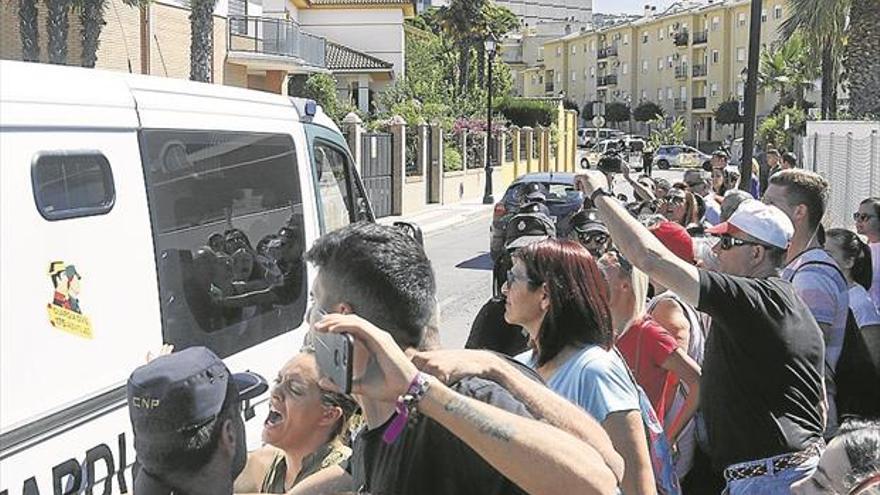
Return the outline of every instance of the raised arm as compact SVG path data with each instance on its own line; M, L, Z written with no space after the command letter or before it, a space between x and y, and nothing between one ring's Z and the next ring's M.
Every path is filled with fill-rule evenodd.
M538 421L522 417L454 392L435 378L430 378L431 386L419 405L419 410L438 422L473 449L492 466L530 494L588 493L611 493L617 485L617 479L600 454L589 445L562 430Z
M679 258L669 250L642 225L614 198L598 194L594 202L602 219L609 231L615 245L630 262L662 285L671 289L689 303L697 305L699 297L699 272L696 267ZM586 173L576 176L576 185L588 196L600 187L604 188L605 178L595 173Z
M419 411L438 422L475 451L492 466L528 493L537 494L580 493L611 493L617 485L616 476L593 447L564 431L533 419L521 417L457 393L435 378L428 377L429 386L425 395L417 404ZM318 331L350 334L356 339L355 360L365 352L371 355L368 371L353 384L353 392L378 401L393 402L407 390L419 372L387 332L382 331L357 315L326 315L314 328Z
M412 358L417 367L447 383L452 383L465 376L479 376L499 383L518 400L523 403L534 417L571 434L590 445L602 458L604 462L613 472L618 480L622 480L624 472L624 460L615 450L607 433L597 421L584 410L541 384L529 378L508 361L491 352L475 350L443 350L417 354Z
M636 180L633 179L631 175L631 169L629 165L626 161L622 160L621 163L621 168L624 178L630 185L633 189L634 195L636 200L644 201L647 200L655 200L656 198L655 194Z

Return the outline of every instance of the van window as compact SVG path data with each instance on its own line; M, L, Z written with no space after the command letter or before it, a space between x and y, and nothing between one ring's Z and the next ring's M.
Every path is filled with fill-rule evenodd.
M313 148L317 185L321 214L322 232L328 232L348 225L351 220L348 204L351 204L348 195L347 179L345 166L347 158L343 152L324 142L316 141Z
M115 190L109 162L103 154L97 151L73 151L69 152L45 152L37 155L31 169L32 187L36 205L41 215L48 220L57 220L103 214L111 210L115 200Z
M305 266L301 258L305 247L302 200L294 144L288 135L202 131L144 130L140 136L158 272L164 340L180 349L194 345L207 345L223 358L297 327L302 323L305 309Z

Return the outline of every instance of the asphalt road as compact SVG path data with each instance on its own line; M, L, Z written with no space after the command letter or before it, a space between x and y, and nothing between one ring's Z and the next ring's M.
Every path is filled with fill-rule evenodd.
M437 278L439 300L441 315L440 324L442 345L447 348L462 348L466 341L474 318L482 306L491 296L491 275L492 263L488 253L489 245L489 227L491 219L488 215L458 225L429 234L425 241L426 250ZM679 170L655 171L654 177L662 177L672 182L682 179L683 172ZM620 176L615 176L615 191L632 194L631 189Z
M482 306L491 296L491 275L492 263L488 252L490 215L431 234L425 240L426 251L431 260L437 280L440 312L441 341L444 348L462 348L466 341L474 318Z

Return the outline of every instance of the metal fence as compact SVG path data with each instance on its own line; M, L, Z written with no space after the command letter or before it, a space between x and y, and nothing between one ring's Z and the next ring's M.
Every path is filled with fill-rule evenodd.
M414 176L421 175L422 172L419 167L419 157L422 143L419 137L418 126L408 126L406 129L406 141L405 145L406 149L405 158L405 171L407 176Z
M507 129L504 134L505 139L504 154L504 161L509 162L514 161L514 138L513 131Z
M817 133L806 136L803 143L803 165L805 169L817 172L829 182L830 191L825 221L831 227L853 227L852 213L857 211L860 202L870 196L877 196L880 189L880 135L876 132L869 136L855 139L852 135L834 134L821 134Z
M228 26L227 47L229 51L240 51L301 58L307 65L325 67L326 39L302 31L300 27L296 22L284 19L264 17L230 15L228 19Z
M477 133L468 132L466 136L466 150L465 150L467 158L466 167L469 169L483 168L485 164L485 133L481 132Z

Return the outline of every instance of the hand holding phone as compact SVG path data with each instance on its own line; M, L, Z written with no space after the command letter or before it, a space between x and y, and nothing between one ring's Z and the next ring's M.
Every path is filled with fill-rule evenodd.
M314 342L316 357L320 376L329 379L337 388L340 393L351 394L352 376L353 372L354 340L349 333L334 333L314 332Z

